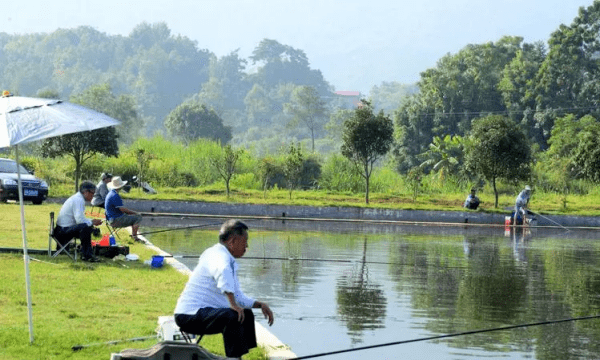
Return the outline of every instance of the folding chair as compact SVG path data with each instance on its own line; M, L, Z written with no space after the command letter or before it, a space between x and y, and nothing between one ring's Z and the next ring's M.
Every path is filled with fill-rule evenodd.
M194 344L193 343L194 337L196 340L195 344L199 345L201 340L203 336L203 334L193 334L185 332L180 329L179 330L182 336L186 343Z
M77 238L73 238L64 244L63 244L55 237L54 232L55 225L54 216L54 212L50 212L49 236L48 245L48 256L55 257L64 252L67 255L74 261L77 262L77 253L76 242ZM52 248L53 242L56 243L56 251L52 253ZM69 248L72 248L73 254L69 253Z
M93 217L95 216L100 217L104 217L104 215L101 211L105 209L99 206L96 206L92 205L90 210L89 215ZM98 212L96 213L94 213L94 209L97 208L98 210Z
M121 240L118 234L118 232L125 228L115 228L110 225L107 219L106 221L105 219L104 223L108 230L111 235L116 239L117 239Z

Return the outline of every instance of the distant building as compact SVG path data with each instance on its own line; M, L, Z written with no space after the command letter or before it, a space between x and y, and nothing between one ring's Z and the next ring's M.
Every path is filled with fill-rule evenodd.
M342 100L342 104L344 104L346 108L351 109L357 108L361 108L362 104L360 100L361 96L360 92L358 91L335 91L334 93L338 98Z

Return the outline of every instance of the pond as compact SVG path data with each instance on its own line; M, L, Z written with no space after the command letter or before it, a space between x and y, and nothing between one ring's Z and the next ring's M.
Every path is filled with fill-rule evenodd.
M462 332L600 314L600 250L596 232L584 232L540 229L507 231L502 228L461 228L326 224L316 226L304 224L248 221L251 228L248 253L240 260L240 280L246 293L268 302L276 315L275 325L268 329L300 356ZM600 358L600 318L474 334L367 349L322 357L326 359L455 359L476 358L547 359ZM193 269L201 252L217 241L218 224L204 228L160 232L153 228L146 228L149 240L166 251L180 256L180 260ZM256 312L258 321L267 326L263 318Z

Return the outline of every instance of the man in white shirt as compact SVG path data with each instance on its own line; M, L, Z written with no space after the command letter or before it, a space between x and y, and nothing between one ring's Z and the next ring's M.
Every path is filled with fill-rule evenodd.
M99 219L89 219L85 217L85 201L91 201L96 189L94 184L88 181L84 181L80 186L80 190L65 201L58 215L54 232L56 239L63 244L74 238L79 238L81 241L81 250L83 261L95 262L99 261L93 254L91 246L91 237L93 230L93 226L98 226L103 222Z
M238 220L229 220L222 225L219 235L219 242L203 252L182 293L179 298L174 312L175 316L175 321L182 331L193 334L210 334L223 333L226 356L230 357L239 358L253 348L257 346L252 308L260 308L263 314L268 320L269 325L273 325L274 317L268 305L247 296L241 291L237 275L238 265L235 259L243 256L247 248L248 228L245 224Z

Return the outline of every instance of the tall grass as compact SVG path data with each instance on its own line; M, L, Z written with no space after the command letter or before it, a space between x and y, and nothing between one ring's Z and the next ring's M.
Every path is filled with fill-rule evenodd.
M97 181L102 172L107 171L127 179L140 174L141 168L137 156L142 150L149 160L144 170L143 180L149 182L156 189L160 188L162 195L179 198L215 201L237 201L235 194L245 194L241 199L248 202L285 201L276 197L276 190L286 189L286 183L282 167L286 154L284 150L268 155L268 160L275 172L271 173L265 193L263 176L260 169L264 159L255 149L247 149L238 161L235 174L230 183L233 197L221 199L219 194L224 187L224 182L208 160L222 149L219 143L200 138L186 146L158 135L151 138L140 138L130 145L121 147L118 158L95 155L83 166L83 179ZM390 157L374 169L370 179L370 198L379 199L379 203L372 206L385 206L387 200L390 207L401 206L399 199L406 199L411 205L436 208L437 204L445 202L449 208L460 205L471 187L477 187L480 197L493 199L493 191L488 183L469 183L451 175L441 179L435 174L425 174L419 177L418 189L407 177L398 173ZM312 154L305 154L306 171L303 175L302 186L306 193L299 197L303 202L312 199L315 206L331 202L330 195L344 195L348 200L340 200L341 205L353 204L364 198L365 180L357 170L354 164L340 154L334 153L325 158ZM597 184L581 180L566 180L565 173L548 165L537 163L531 183L538 199L542 194L561 206L548 203L554 212L557 207L567 211L578 211L573 201L581 202L586 195L596 199L600 197L600 191ZM50 196L69 196L73 191L73 161L67 157L51 159L28 155L22 161L50 184ZM511 206L515 197L524 185L498 181L497 186L502 207L503 202ZM489 210L494 200L484 202ZM592 204L586 204L583 208L594 210ZM132 196L146 196L141 192ZM263 191L255 196L253 191Z

